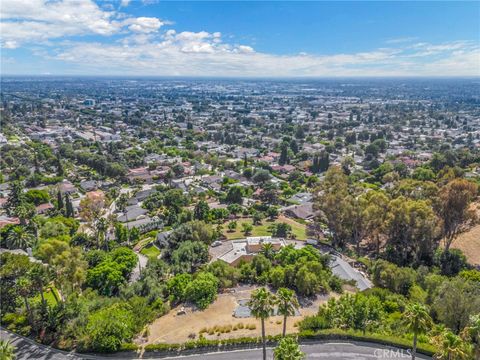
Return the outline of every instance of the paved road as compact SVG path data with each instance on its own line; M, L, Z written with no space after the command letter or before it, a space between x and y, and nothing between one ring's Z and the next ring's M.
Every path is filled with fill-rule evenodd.
M379 345L359 342L326 342L321 343L302 345L302 351L306 353L306 359L333 360L375 360L402 359L406 360L411 359L411 355L405 350L390 348ZM261 359L262 355L261 349L256 350L243 350L220 353L201 354L197 355L163 358L166 360L174 359L195 360L205 359L212 360L248 360ZM272 349L267 349L267 359L273 359L273 353ZM417 359L430 359L432 358L417 353Z
M334 360L367 360L410 359L411 357L407 351L383 346L376 344L357 342L334 342L304 344L301 349L307 354L307 359ZM88 359L96 360L103 359L122 359L117 355L99 357L74 354L61 351L45 346L36 343L30 339L24 338L0 329L0 337L3 339L10 339L16 347L16 360L23 360L31 359L42 360L62 360L69 359L73 360ZM244 350L193 355L174 357L162 357L166 360L172 359L197 360L248 360L261 359L261 349ZM145 353L144 358L154 359L154 353ZM431 359L431 357L417 354L418 359ZM272 349L268 349L268 358L272 360Z

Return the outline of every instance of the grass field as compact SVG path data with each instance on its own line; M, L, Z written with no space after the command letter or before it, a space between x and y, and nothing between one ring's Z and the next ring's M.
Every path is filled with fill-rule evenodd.
M60 296L57 291L56 288L52 287L53 288L46 289L43 294L46 301L48 305L52 306L56 305L56 301L52 291L56 291L57 296L60 300ZM36 295L33 299L33 301L40 303L41 301L41 297L40 295Z
M140 252L142 254L148 257L149 258L157 258L160 254L161 252L156 246L152 245L153 246L143 248Z
M253 231L247 236L268 236L272 234L268 229L271 224L276 223L285 223L289 224L292 228L292 232L298 240L306 240L306 225L299 223L292 219L283 216L279 216L275 221L263 220L262 225L253 226ZM236 239L245 238L245 235L242 230L242 223L248 223L253 225L252 218L241 218L237 220L237 227L235 231L229 233L227 226L228 222L224 224L224 229L223 233L228 240Z

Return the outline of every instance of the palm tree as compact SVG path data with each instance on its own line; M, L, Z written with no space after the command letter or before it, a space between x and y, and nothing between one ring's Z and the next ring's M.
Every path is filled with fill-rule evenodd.
M433 341L436 346L438 350L436 354L436 359L447 360L462 360L468 358L468 350L465 343L462 338L455 334L449 330L447 330L433 339Z
M11 343L9 340L0 339L0 360L14 360L15 358L15 353L14 355L15 348Z
M413 333L414 337L413 337L412 360L415 360L417 344L417 339L418 335L427 332L433 322L425 306L421 304L417 303L408 306L403 314L404 322L409 331Z
M272 243L268 242L267 242L262 245L262 248L261 253L268 259L272 261L275 255L275 251Z
M17 281L17 287L19 295L24 299L25 306L30 324L33 328L33 319L31 310L30 305L28 299L31 294L32 284L30 280L26 277L20 277Z
M100 248L100 244L103 242L105 246L107 245L106 238L106 232L108 229L108 220L102 217L97 220L95 227L96 229L97 242L97 246L98 250Z
M285 288L281 288L277 291L276 298L277 296L278 313L284 317L283 323L283 327L282 336L285 337L286 333L286 325L288 316L294 316L296 311L299 307L298 300L294 291L290 289Z
M22 226L16 226L9 231L7 237L7 245L9 249L25 249L33 245L35 239L33 235L29 232L25 230Z
M285 338L281 339L278 345L274 350L274 360L301 360L305 359L305 354L301 351L296 338L290 336Z
M475 359L480 359L480 313L470 317L469 325L462 331L461 336L463 340L467 341L471 341L473 345L473 353Z
M263 359L266 360L266 350L265 327L265 319L269 318L273 313L275 302L275 298L273 294L269 292L266 288L263 287L252 292L248 305L251 310L251 312L256 318L261 320L262 341L263 349Z

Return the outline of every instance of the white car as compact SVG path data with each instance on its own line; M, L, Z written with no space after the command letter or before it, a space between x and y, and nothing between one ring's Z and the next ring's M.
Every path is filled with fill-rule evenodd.
M222 243L223 242L216 240L218 241L214 241L211 246L214 247L220 246Z

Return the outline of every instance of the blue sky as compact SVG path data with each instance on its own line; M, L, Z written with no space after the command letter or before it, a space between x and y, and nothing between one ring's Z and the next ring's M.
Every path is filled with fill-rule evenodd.
M480 76L480 2L380 2L348 1L326 2L189 2L142 0L105 1L81 0L3 0L1 10L2 74L163 75L200 76L445 76Z

